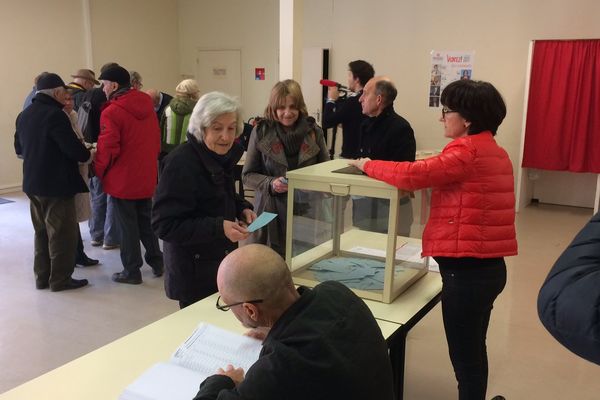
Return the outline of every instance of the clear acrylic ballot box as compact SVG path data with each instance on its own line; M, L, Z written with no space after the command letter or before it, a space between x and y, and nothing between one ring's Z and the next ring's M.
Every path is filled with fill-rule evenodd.
M386 183L371 178L357 171L346 171L347 160L338 159L288 172L288 199L286 245L286 260L296 284L312 287L325 280L336 280L350 287L359 297L390 303L413 283L428 272L428 259L420 257L421 250L420 229L425 222L413 215L413 206L419 207L412 195ZM418 223L413 224L413 219L419 219ZM418 193L421 198L425 193Z

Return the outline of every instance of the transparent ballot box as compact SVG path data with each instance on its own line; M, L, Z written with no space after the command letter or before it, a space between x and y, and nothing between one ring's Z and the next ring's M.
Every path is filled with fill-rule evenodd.
M421 228L424 222L419 216L419 206L411 194L354 171L336 172L347 167L347 160L334 160L288 172L288 199L286 245L286 260L296 284L312 287L325 280L337 280L350 287L359 297L390 303L401 293L428 271L428 258L420 258L421 248Z

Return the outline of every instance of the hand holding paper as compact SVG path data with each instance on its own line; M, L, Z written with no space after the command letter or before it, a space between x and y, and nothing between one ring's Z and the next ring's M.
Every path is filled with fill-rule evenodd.
M223 220L223 226L224 234L231 242L235 243L241 240L247 239L249 235L249 231L246 227L241 225L236 222L229 221L227 220Z
M256 218L253 223L248 226L248 232L253 232L261 228L269 223L276 217L277 217L277 214L272 213L268 212L264 212Z

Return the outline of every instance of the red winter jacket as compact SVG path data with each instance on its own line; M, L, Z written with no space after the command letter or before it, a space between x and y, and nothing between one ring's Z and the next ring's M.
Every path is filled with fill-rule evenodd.
M490 132L483 132L478 134L461 137L450 142L439 156L413 162L368 161L365 165L365 172L370 176L405 190L413 190L432 187L430 216L423 234L423 256L494 258L518 254L514 223L515 215L514 179L511 162L505 150L498 146Z
M110 100L102 111L100 121L100 134L98 139L95 163L95 172L102 182L104 192L119 199L144 199L152 197L157 183L157 160L160 149L160 130L151 98L147 95L137 90L132 89Z

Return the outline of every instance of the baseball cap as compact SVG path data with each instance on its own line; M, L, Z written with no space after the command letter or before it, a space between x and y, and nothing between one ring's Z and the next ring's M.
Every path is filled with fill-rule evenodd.
M38 79L36 86L36 90L55 89L53 88L62 87L67 88L64 82L60 76L54 73L48 73L46 74L42 74Z

